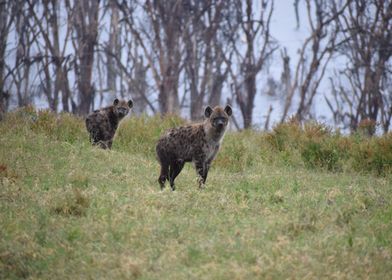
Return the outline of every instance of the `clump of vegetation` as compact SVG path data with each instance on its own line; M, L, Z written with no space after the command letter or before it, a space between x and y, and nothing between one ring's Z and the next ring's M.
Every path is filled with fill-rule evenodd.
M65 191L65 193L61 193L61 196L57 200L53 202L52 211L57 214L67 216L84 216L90 204L90 201L87 196L83 194L80 190L76 188L72 188L72 191Z
M304 138L303 130L300 125L300 123L294 118L290 118L287 122L279 124L274 127L272 132L267 135L266 139L270 145L279 151L285 151L293 149L298 149L300 144Z
M77 141L81 141L88 140L87 134L84 121L82 118L69 113L64 113L56 114L49 110L37 110L31 106L21 108L14 112L7 114L3 126L12 125L17 125L18 129L23 132L23 129L28 129L35 133L43 134L52 139L70 143L74 143Z
M131 117L126 119L121 123L114 140L113 147L125 151L135 153L141 153L151 157L155 157L155 146L158 139L165 130L169 128L185 124L185 120L175 115L168 115L164 117L156 116L151 117L144 115L140 117Z
M390 133L380 137L375 137L363 139L363 138L353 144L350 154L352 158L352 165L355 170L361 172L374 172L379 175L384 175L392 173L392 134Z
M331 171L339 169L338 168L339 154L335 148L328 145L328 143L320 142L309 141L309 142L305 144L301 152L302 158L305 164L309 168L325 168Z
M295 160L302 160L307 168L319 168L326 169L330 171L339 171L344 167L350 170L364 172L373 172L379 175L384 175L389 173L392 167L392 138L389 134L381 136L366 137L361 134L346 136L342 135L337 132L333 132L330 128L320 123L312 122L302 125L294 120L291 120L286 123L280 124L275 127L272 132L268 134L266 138L271 147L283 157L296 157L296 150L302 157Z
M222 146L214 163L214 166L232 171L233 172L241 172L253 165L257 158L261 156L262 152L261 141L262 139L259 134L255 132L250 130L246 130L241 133L226 133Z

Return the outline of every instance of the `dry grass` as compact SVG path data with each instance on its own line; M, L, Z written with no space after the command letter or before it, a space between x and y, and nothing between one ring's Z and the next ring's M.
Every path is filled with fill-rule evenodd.
M157 118L129 119L124 122L112 151L104 151L90 146L81 120L69 116L61 117L53 124L44 121L37 127L34 112L9 115L0 128L0 278L63 279L103 278L108 279L218 279L286 278L307 279L323 278L386 279L392 277L392 186L388 163L388 138L346 138L308 128L305 136L294 129L298 139L288 133L288 139L279 138L282 149L275 149L270 143L276 135L259 134L255 132L229 133L223 144L223 148L209 175L206 190L198 191L195 172L188 164L178 178L176 193L167 189L161 192L156 181L159 169L150 146L165 128L181 122L178 118L161 121ZM313 141L337 150L339 169L330 169L326 166L308 167L302 153L307 141ZM362 167L355 167L354 151L373 151L366 158L373 158L378 153L381 175L376 171L363 172ZM340 146L351 148L343 156L340 152ZM51 120L53 115L49 114L44 117Z

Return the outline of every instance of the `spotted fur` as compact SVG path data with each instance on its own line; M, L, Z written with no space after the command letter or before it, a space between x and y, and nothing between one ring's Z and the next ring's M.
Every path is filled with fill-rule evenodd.
M129 111L133 106L132 100L127 101L120 101L117 99L115 99L112 106L107 107L96 110L92 113L86 118L86 127L90 137L90 141L93 145L97 145L104 149L111 149L114 136L117 129L119 123L129 112Z
M228 124L229 119L232 114L232 110L230 106L223 108L218 106L213 109L208 106L205 110L205 116L206 118L204 122L181 127L173 128L165 132L159 140L156 146L156 151L158 160L161 166L161 171L158 181L162 190L164 188L166 180L169 180L172 190L175 190L175 186L174 181L184 166L185 162L193 162L199 177L199 188L203 188L207 178L207 176L211 163L219 150L225 132Z

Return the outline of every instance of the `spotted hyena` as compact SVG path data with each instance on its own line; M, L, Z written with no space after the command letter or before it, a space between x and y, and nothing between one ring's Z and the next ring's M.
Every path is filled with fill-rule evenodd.
M133 104L132 100L127 101L120 101L117 99L115 99L112 106L107 107L96 110L92 113L86 118L86 128L90 135L90 142L94 145L98 145L104 149L111 149L113 138L119 123L128 113L131 108L132 108Z
M166 179L170 181L171 190L175 190L174 180L181 171L186 162L193 162L198 173L198 177L199 188L203 188L206 181L211 162L215 157L220 147L229 119L232 114L232 110L230 106L223 108L218 106L213 109L208 106L205 110L205 121L201 123L170 129L159 139L156 148L157 157L161 166L161 171L158 181L162 190L164 188Z

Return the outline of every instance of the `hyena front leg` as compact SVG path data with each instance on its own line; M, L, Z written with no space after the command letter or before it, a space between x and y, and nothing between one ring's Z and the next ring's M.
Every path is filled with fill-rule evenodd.
M109 140L105 143L108 143L106 144L108 149L111 149L112 147L113 140Z
M90 140L93 146L98 146L105 149L103 141L102 140L101 141L102 137L100 130L96 128L93 128L90 135Z
M93 128L90 130L89 131L89 140L92 145L96 145L98 141L97 131Z
M195 164L196 170L198 174L198 180L200 190L205 188L205 184L208 172L208 167L209 167L205 161L201 160L200 161L196 161Z
M101 140L97 142L97 146L98 144L100 148L104 149L108 149L109 148L110 150L108 142L109 141Z
M204 184L206 183L207 177L210 167L210 162L207 162L205 165L203 180L204 180Z

